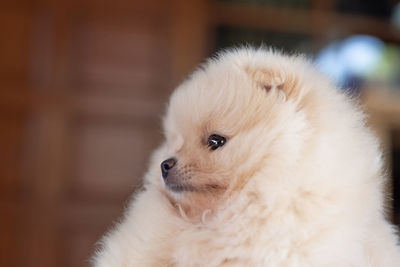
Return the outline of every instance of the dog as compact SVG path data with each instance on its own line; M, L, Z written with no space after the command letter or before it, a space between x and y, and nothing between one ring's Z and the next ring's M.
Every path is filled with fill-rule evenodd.
M395 228L385 218L384 176L382 154L377 140L365 125L366 117L355 100L337 88L308 61L303 56L290 56L265 48L238 48L225 51L210 59L185 80L172 94L163 123L165 141L153 154L148 172L145 176L143 190L133 198L121 222L102 239L100 248L94 258L94 267L161 266L258 266L283 267L400 267L400 250Z

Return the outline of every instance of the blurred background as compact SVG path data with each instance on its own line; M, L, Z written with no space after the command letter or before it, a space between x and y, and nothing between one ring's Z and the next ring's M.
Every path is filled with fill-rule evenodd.
M314 59L322 71L331 75L338 86L360 97L364 108L370 115L370 123L376 134L381 138L387 160L387 168L390 178L388 190L389 219L400 224L400 1L382 0L226 0L222 1L202 0L139 1L127 0L17 0L0 2L0 266L22 267L87 266L97 240L120 216L132 193L139 184L151 152L162 140L160 121L168 96L176 85L199 63L219 49L242 44L274 46L284 51L305 53Z

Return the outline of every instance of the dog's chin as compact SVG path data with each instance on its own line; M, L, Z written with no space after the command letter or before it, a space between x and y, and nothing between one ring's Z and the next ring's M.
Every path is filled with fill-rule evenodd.
M198 184L194 185L188 182L184 182L179 179L174 179L171 175L170 179L163 179L163 192L172 205L176 208L181 216L194 221L202 219L203 212L207 210L213 211L215 209L220 197L226 189L224 186L215 184L203 184L205 185Z

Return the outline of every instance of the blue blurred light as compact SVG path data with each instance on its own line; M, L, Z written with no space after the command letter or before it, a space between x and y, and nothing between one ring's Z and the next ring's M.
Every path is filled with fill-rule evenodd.
M342 42L341 46L340 55L339 55L343 62L347 63L347 70L352 74L359 76L365 76L369 74L375 67L378 63L381 57L385 44L380 40L374 37L362 35L360 36L354 36L347 39Z
M330 76L339 84L343 84L345 76L345 72L344 65L338 57L340 44L336 42L334 42L320 52L316 59L316 62L320 71Z
M316 62L320 70L333 78L338 85L342 86L347 84L348 80L355 78L364 78L374 71L382 57L383 52L385 48L385 44L377 38L366 35L354 35L340 42L334 42L322 50L318 55L316 59Z

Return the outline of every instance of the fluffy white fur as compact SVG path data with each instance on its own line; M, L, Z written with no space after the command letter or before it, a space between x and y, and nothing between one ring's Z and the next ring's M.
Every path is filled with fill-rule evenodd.
M244 48L226 52L211 60L191 75L172 95L164 123L166 140L153 155L143 190L134 197L122 221L103 239L101 248L94 259L94 267L146 266L263 266L296 267L312 266L319 267L393 267L400 266L400 250L394 228L384 219L384 199L383 190L385 178L382 172L382 158L377 140L365 126L365 117L352 100L337 89L309 63L301 57L289 57L269 50ZM161 177L160 162L172 156L176 157L186 182L201 189L206 184L216 184L209 191L189 192L173 192L166 187ZM202 140L214 132L227 137L227 144L211 152Z

